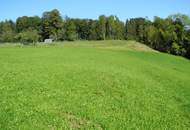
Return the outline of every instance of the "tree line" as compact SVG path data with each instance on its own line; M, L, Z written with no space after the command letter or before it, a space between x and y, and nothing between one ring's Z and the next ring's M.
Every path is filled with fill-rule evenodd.
M137 18L127 19L125 23L116 16L109 16L101 15L97 20L89 19L70 18L68 17L63 18L58 10L54 9L55 10L44 12L42 17L35 16L31 17L25 16L17 18L16 23L11 20L7 20L0 22L0 42L3 43L10 42L8 43L20 42L26 44L39 42L49 38L55 41L62 41L66 40L70 41L79 40L135 40L145 44L149 46L154 49L164 52L176 55L180 55L185 57L190 58L190 17L186 15L180 14L171 15L164 19L159 17L155 17L153 21L146 18Z

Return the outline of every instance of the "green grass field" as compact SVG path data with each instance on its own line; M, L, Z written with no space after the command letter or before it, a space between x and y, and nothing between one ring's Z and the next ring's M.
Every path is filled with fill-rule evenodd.
M0 130L60 130L75 129L98 130L124 130L128 129L151 130L175 130L190 129L190 61L181 57L172 56L154 51L147 47L138 43L131 41L104 41L94 42L81 41L72 43L66 42L60 44L32 46L10 45L0 45Z

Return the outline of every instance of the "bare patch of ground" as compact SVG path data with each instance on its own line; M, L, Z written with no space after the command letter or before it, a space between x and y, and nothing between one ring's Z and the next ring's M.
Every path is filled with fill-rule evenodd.
M64 113L64 115L63 113L64 117L68 123L68 124L70 128L71 129L75 130L79 129L88 128L93 128L97 130L103 130L103 129L100 124L95 123L91 121L77 116L71 113Z

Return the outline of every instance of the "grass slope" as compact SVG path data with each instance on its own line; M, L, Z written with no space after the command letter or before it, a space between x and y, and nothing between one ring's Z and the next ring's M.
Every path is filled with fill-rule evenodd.
M0 52L0 129L5 130L13 130L17 129L26 130L40 130L47 129L51 130L68 129L95 129L99 130L106 129L112 130L137 129L144 129L148 130L157 129L190 129L190 62L186 59L156 52L145 46L131 41L106 41L102 42L77 42L60 44L51 46L45 45L39 45L36 47L1 45Z

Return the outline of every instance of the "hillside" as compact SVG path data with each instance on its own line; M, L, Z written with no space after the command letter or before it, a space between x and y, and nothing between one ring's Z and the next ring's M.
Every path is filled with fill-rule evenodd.
M23 46L18 44L14 45L6 44L0 45L0 64L1 68L0 75L0 129L6 130L7 129L11 130L18 129L36 130L47 129L51 130L64 129L115 129L119 130L132 129L143 129L147 130L158 129L190 129L190 61L184 58L161 53L153 50L146 46L133 41L79 41L75 42L68 42L58 43L51 45Z

